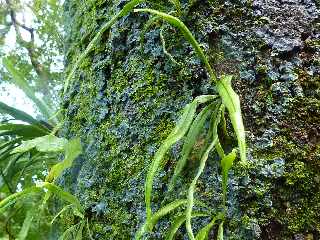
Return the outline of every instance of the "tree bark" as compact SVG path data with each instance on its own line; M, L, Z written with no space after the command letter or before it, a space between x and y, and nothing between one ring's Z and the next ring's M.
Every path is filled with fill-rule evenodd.
M234 74L233 87L240 96L247 134L249 167L245 169L236 163L230 176L228 199L228 214L225 226L226 239L318 239L320 228L320 193L319 188L320 144L319 29L318 2L291 0L257 0L197 1L181 1L181 12L175 13L189 28L210 58L210 63L219 74ZM81 64L63 101L66 119L63 132L68 137L80 136L84 147L84 154L63 177L61 183L78 197L84 205L94 239L133 239L134 234L145 219L144 182L147 170L156 150L172 129L184 106L197 96L204 94L215 94L215 89L199 59L179 31L159 19L147 22L153 17L146 14L131 13L118 21L110 30L105 32L94 49ZM66 25L66 60L67 72L103 24L124 6L127 1L90 1L69 0L65 2ZM181 142L168 153L162 170L154 184L153 209L157 209L169 200L186 198L186 191L198 163L191 159L174 192L168 195L166 188L181 149ZM212 156L197 186L196 197L204 202L215 212L221 204L221 175L218 161ZM162 220L149 235L149 239L163 239L174 218L172 214ZM168 13L175 10L175 5L168 2L141 3L140 7L151 7ZM197 218L192 221L195 232L210 218ZM237 145L235 140L222 139L226 152ZM187 239L183 225L177 234L177 239ZM217 229L213 228L209 238L214 240ZM231 126L228 122L228 130L233 138Z

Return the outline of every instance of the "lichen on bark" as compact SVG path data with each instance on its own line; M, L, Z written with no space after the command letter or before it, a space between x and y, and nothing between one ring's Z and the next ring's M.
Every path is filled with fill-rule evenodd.
M310 234L317 240L320 230L319 207L319 166L320 158L319 141L320 137L319 68L319 34L318 12L316 4L310 0L304 1L293 0L283 1L243 0L209 1L194 1L190 6L188 1L182 1L182 18L210 57L211 64L219 73L235 74L234 87L241 97L244 121L248 135L250 169L235 167L229 186L229 206L226 236L230 239L291 239ZM77 196L83 204L95 239L131 239L145 217L144 195L143 190L146 171L156 150L173 127L179 116L180 110L196 96L216 92L198 58L178 31L161 21L155 21L145 33L142 48L141 37L145 24L150 17L145 14L130 13L113 26L111 30L105 32L94 49L81 64L72 82L70 89L63 97L63 107L66 121L62 133L68 137L80 136L85 150L82 156L59 182ZM104 22L108 21L113 14L123 7L126 1L84 1L68 0L65 4L66 26L66 60L67 72ZM221 193L219 167L213 156L197 188L197 197L205 202L214 209L221 204ZM157 209L164 200L167 183L179 155L180 143L168 154L164 169L157 178L154 187L153 207ZM165 200L184 197L196 163L192 162L179 183L179 189ZM149 239L160 239L170 224L170 216L157 225ZM174 11L174 5L151 2L141 5L160 9L166 12ZM161 27L166 44L166 49L178 63L173 62L164 52L160 36ZM210 219L200 219L193 222L196 230ZM185 233L182 228L176 239L183 239ZM234 141L224 142L235 146ZM216 234L213 228L212 235Z

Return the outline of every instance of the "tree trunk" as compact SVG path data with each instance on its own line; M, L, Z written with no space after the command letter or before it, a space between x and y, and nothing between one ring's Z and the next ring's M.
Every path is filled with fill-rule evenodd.
M225 228L225 239L320 239L320 193L319 189L320 151L319 145L320 139L319 36L318 1L306 0L267 0L189 1L183 0L181 11L175 13L189 28L210 58L210 63L219 74L234 74L233 87L240 97L247 135L249 168L244 169L236 163L230 176L228 195L228 212ZM215 88L201 62L179 31L159 19L147 22L154 16L138 13L131 13L118 21L110 31L106 31L94 48L81 64L63 101L66 119L63 132L67 137L80 136L84 149L83 155L63 177L60 182L78 197L84 205L94 239L133 239L134 234L145 219L144 184L147 170L157 149L172 129L184 106L197 96L204 94L215 94ZM107 1L69 0L65 2L66 26L66 63L68 71L103 24L124 6L127 1ZM168 153L161 173L157 175L152 202L155 211L171 200L186 198L186 191L198 162L191 159L178 182L174 193L167 194L167 184L172 174L181 149L181 142ZM197 186L196 197L206 203L215 213L221 204L221 175L218 161L212 156ZM173 220L176 212L162 219L150 235L148 239L163 239ZM168 13L177 9L168 0L157 3L140 4L140 7L151 7ZM192 221L194 232L198 231L211 218L196 218ZM235 140L222 139L226 151L237 145ZM182 225L175 239L186 239L185 229ZM217 228L213 228L208 239L214 239ZM228 122L229 133L233 131Z

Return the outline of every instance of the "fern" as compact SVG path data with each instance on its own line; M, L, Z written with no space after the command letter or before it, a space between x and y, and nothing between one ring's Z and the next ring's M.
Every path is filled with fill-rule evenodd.
M241 111L240 103L238 95L236 94L232 88L231 83L232 76L225 76L219 82L218 81L216 86L223 103L226 107L229 113L232 124L237 136L239 148L240 150L240 157L242 161L242 162L246 162L246 153L245 134Z
M217 109L212 117L212 131L209 131L208 135L208 139L210 144L207 146L201 158L199 168L197 173L195 177L190 185L188 193L188 202L186 212L186 227L189 238L193 240L194 236L191 225L191 220L193 204L194 201L193 196L195 188L197 181L204 169L206 161L210 152L216 144L218 139L217 128L220 121L221 107Z
M71 140L66 144L65 151L65 157L63 161L58 163L52 167L46 179L46 181L51 182L55 180L56 178L60 176L63 171L71 166L73 162L73 160L81 154L82 150L80 140L79 138L74 138L76 139Z
M203 128L203 126L205 122L211 113L212 111L212 106L207 106L199 113L193 122L187 135L181 152L181 157L177 163L175 168L174 173L169 185L169 192L173 189L176 179L180 174L182 171L193 148L193 147Z
M211 79L215 82L217 81L216 75L209 63L208 60L200 46L193 36L189 29L188 29L182 21L175 17L169 14L164 13L156 10L150 9L134 9L134 12L142 12L151 13L156 15L162 18L167 21L167 22L173 26L178 28L181 31L185 38L192 46L199 57L204 63L210 75Z
M160 164L165 155L169 148L183 137L188 130L193 120L196 109L198 105L214 99L216 97L212 95L205 95L196 98L193 102L189 104L185 107L184 112L179 122L160 147L156 154L147 174L146 182L145 187L145 198L147 218L147 225L150 223L152 215L151 204L152 187L154 178L158 170Z
M184 213L183 215L176 217L166 235L165 240L173 240L176 233L180 227L186 220L186 216ZM203 213L202 213L192 213L192 218L199 217L206 217L210 215Z
M221 214L219 214L213 218L207 225L200 229L200 230L197 235L196 234L195 240L204 240L208 238L208 235L212 227L215 225L218 220L223 220L223 215Z

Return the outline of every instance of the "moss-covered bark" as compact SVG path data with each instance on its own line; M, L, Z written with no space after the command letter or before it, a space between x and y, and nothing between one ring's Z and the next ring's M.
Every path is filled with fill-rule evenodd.
M320 193L319 188L320 153L319 142L320 138L319 39L320 35L316 2L292 0L284 1L249 0L217 1L182 1L182 11L180 17L190 29L210 57L211 63L220 74L226 73L235 75L234 88L240 94L250 150L248 154L250 168L245 170L235 167L229 186L229 208L225 234L228 239L318 239L320 228ZM144 219L144 197L143 188L146 171L156 150L172 128L182 109L192 98L201 94L211 94L215 92L201 63L179 32L160 20L156 20L145 30L146 23L151 17L142 14L132 13L119 21L111 30L104 33L100 41L82 63L74 78L70 89L63 99L65 114L64 134L69 137L80 136L85 150L83 155L61 180L61 184L77 195L85 207L91 230L95 239L131 239ZM97 32L100 26L124 5L126 1L107 1L68 0L65 5L66 23L66 59L67 71ZM166 184L178 157L181 143L168 154L165 165L154 186L156 193L153 199L154 210L169 199L185 197L188 180L197 163L191 162L175 192L166 198ZM220 174L217 162L212 158L197 188L197 198L201 199L214 209L221 204ZM161 239L170 224L172 216L160 221L150 239ZM155 8L167 12L175 10L175 5L160 1L141 5ZM167 52L171 53L173 60L165 54L159 32L163 32ZM196 230L208 220L204 218L192 221ZM182 228L176 239L184 239L185 233ZM211 237L216 233L214 228Z

